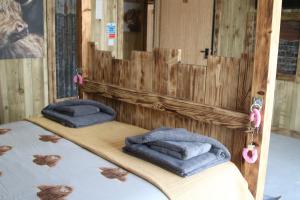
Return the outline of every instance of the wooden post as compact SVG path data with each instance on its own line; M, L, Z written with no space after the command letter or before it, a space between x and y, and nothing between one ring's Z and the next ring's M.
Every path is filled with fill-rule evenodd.
M265 103L262 110L263 120L259 131L259 135L256 139L259 151L259 159L254 165L244 164L245 176L248 181L250 189L258 200L262 200L264 188L266 173L270 136L274 97L275 86L277 66L277 61L280 29L282 0L258 0L257 16L256 35L256 40L252 86L252 97L261 97Z
M91 27L92 23L91 4L91 0L77 0L77 6L76 4L77 10L77 41L77 66L81 68L84 77L88 76L89 60L88 51L89 47L89 43L91 40ZM79 89L79 96L80 98L84 98L84 96L83 92Z
M87 76L88 64L88 55L89 43L91 40L91 22L92 18L91 13L91 0L77 0L77 31L78 29L77 36L77 53L77 60L78 66L82 68L83 76Z
M56 98L56 56L55 51L56 53L55 47L56 43L55 42L55 1L50 0L52 1L46 1L46 5L47 9L46 8L47 24L47 36L48 34L47 41L47 56L48 76L48 84L49 98L48 96L49 103L51 103L55 102Z

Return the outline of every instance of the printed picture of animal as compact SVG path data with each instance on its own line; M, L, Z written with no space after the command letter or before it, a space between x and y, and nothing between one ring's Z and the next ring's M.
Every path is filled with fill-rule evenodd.
M37 0L1 0L0 3L0 59L32 58L38 58L43 57L44 42L43 35L43 22L42 24L38 21L43 20L43 1Z
M4 129L6 128L2 129L4 128L0 128L0 135L3 135L10 131L10 129Z
M117 179L123 182L125 182L127 178L128 172L120 168L108 168L102 167L104 168L100 168L101 172L101 174L107 178L112 179Z
M0 156L4 155L4 154L12 149L12 147L10 146L0 146Z
M52 167L56 166L58 162L61 158L61 156L57 155L44 155L46 156L40 155L34 155L33 158L34 156L33 162L37 164L38 165L46 165L50 167Z
M40 140L44 142L49 142L56 143L62 138L55 135L40 135L39 141Z
M37 188L40 190L37 194L40 200L65 200L65 196L66 198L71 192L72 194L73 188L71 187L62 185L50 186L44 185L42 185Z

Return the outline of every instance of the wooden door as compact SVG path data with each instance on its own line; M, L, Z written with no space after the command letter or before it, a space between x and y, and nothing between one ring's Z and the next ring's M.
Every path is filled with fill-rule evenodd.
M158 32L155 36L156 46L163 48L174 48L182 50L182 62L188 64L206 65L208 60L204 58L205 54L203 51L207 48L211 52L212 33L213 25L213 0L158 0L156 3L156 13L160 17L156 16L156 27Z

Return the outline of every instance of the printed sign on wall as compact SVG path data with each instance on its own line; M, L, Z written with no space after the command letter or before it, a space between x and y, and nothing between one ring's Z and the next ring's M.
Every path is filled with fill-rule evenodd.
M117 35L116 30L116 23L108 23L106 27L107 29L108 42L108 46L113 46L115 45L116 33Z

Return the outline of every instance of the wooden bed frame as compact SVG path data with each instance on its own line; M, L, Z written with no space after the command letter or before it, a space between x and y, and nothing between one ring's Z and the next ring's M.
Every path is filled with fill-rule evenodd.
M232 161L237 165L248 182L250 189L257 199L262 199L263 193L269 142L276 73L281 4L281 0L260 0L258 4L256 30L256 41L254 62L244 54L240 59L214 56L209 57L207 66L186 65L180 62L181 50L156 49L152 52L133 52L130 60L113 59L111 52L97 51L87 35L86 31L91 26L89 10L91 5L89 1L82 1L78 8L81 14L79 26L82 31L79 35L80 40L79 49L79 59L85 77L85 83L81 90L82 97L93 99L104 102L113 107L118 113L117 120L128 123L148 129L164 126L186 128L191 131L211 136L219 140L228 147L232 154ZM265 103L263 109L263 123L258 135L255 139L259 149L259 161L252 165L243 162L241 152L249 140L247 129L249 125L248 118L249 108L253 97L261 97Z

